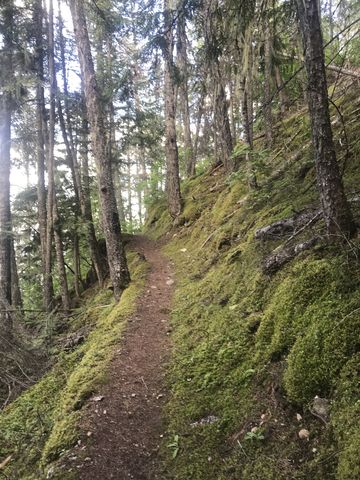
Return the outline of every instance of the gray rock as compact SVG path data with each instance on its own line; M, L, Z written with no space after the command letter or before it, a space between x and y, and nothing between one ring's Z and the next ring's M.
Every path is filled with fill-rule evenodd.
M315 396L313 401L312 408L313 413L321 417L325 420L329 418L330 410L330 404L328 399L322 398Z

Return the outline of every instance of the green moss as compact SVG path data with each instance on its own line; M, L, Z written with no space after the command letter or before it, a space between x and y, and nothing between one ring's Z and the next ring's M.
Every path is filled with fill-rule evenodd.
M128 318L134 310L136 300L143 285L147 266L137 255L129 253L129 262L133 281L123 294L119 303L114 304L110 290L101 290L94 296L94 289L83 307L84 311L75 322L92 325L92 330L85 343L71 353L60 353L54 366L44 378L21 396L0 414L0 458L12 455L12 459L5 470L11 477L26 480L38 479L45 477L49 464L78 440L78 423L81 417L81 408L86 400L93 394L106 379L107 369L112 358L114 345L118 343Z
M357 240L348 248L319 247L302 254L271 277L263 276L261 269L262 260L277 247L282 248L284 239L262 242L254 241L255 230L310 206L317 207L318 199L311 159L309 122L303 111L285 119L276 134L276 146L265 161L271 169L271 175L259 172L259 189L250 191L241 173L228 180L219 169L215 175L205 174L183 184L185 224L169 230L171 240L164 249L176 265L177 287L172 316L174 352L169 371L170 398L167 409L169 435L164 444L165 469L171 479L247 480L280 479L349 480L358 476L359 462L357 458L359 422L358 402L359 388L354 376L360 362L356 354L359 347L355 332L359 330L360 306L360 275L356 257L359 245ZM328 426L309 411L315 394L331 400L331 418ZM345 182L348 189L356 190L359 179L358 165L354 158L348 160ZM259 426L264 416L264 440L250 445L245 436L255 426ZM179 435L180 449L175 461L166 445L175 435ZM342 110L350 115L359 101L350 96L343 99ZM348 136L356 157L357 136L355 127ZM300 441L298 433L302 427L310 431L309 442ZM211 415L218 420L212 425L196 425ZM164 235L163 224L159 229L155 223L149 233ZM307 230L294 241L301 241L316 233ZM256 144L257 151L265 152L260 139ZM320 221L314 228L323 234L323 225ZM354 204L355 217L360 216L360 209Z
M360 464L358 459L360 447L360 402L359 398L360 382L360 354L357 353L344 365L340 373L336 388L332 409L332 423L339 446L339 454L336 479L341 480L354 480L360 477Z

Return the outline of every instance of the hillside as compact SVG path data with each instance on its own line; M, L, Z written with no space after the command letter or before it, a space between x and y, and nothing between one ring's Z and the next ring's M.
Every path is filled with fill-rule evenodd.
M184 204L182 215L174 224L162 200L151 207L145 233L154 239L161 239L164 252L175 269L175 297L171 303L172 278L159 254L145 253L136 237L131 240L128 253L132 282L117 305L113 302L111 289L90 288L84 293L82 303L68 320L67 331L54 339L52 350L53 365L43 378L0 413L0 456L6 460L1 469L10 478L25 480L99 478L99 471L107 479L116 472L138 472L151 466L151 479L236 480L320 479L355 480L360 476L359 447L359 318L360 302L359 239L333 244L325 241L324 225L319 215L307 120L303 111L297 111L275 127L276 145L272 151L265 150L260 136L254 150L258 189L250 189L244 169L228 177L221 166L208 168L182 185ZM344 171L344 181L357 221L360 217L358 194L359 143L357 136L360 102L357 90L343 81L335 102L347 124L350 157L341 146L343 134L334 109L333 114L338 152ZM171 352L166 377L169 392L165 394L160 380L166 363L162 338L171 333ZM162 438L159 457L155 455L157 438ZM100 417L95 399L99 397L104 414ZM240 144L236 150L241 162L244 147ZM126 452L125 457L116 455L119 448ZM140 442L143 447L134 449L132 442ZM167 304L158 299L164 294ZM125 407L125 417L118 414ZM171 328L166 326L170 314Z
M171 398L167 408L170 439L163 449L172 451L174 459L168 460L169 478L198 480L233 479L255 480L324 479L354 480L360 477L359 446L359 336L360 280L358 259L359 243L357 239L339 246L332 246L323 241L324 229L322 222L314 218L319 207L312 162L308 126L305 112L296 112L276 128L276 147L270 152L265 150L261 139L257 142L254 155L258 158L258 190L251 190L243 173L226 178L222 168L211 169L184 184L184 211L175 228L164 206L154 207L147 223L150 236L167 238L166 252L177 266L177 287L172 316L174 351L169 374ZM336 102L345 119L352 154L348 157L340 139L343 135L337 115L333 111L333 125L337 126L337 149L345 172L344 177L347 192L359 222L358 180L359 144L357 135L360 101L357 90L348 91L345 82ZM316 236L316 244L270 273L264 273L269 256L302 244ZM256 230L283 219L298 218L310 211L310 215L300 227L295 222L288 230L275 229L257 240ZM264 175L270 168L273 173L270 177Z

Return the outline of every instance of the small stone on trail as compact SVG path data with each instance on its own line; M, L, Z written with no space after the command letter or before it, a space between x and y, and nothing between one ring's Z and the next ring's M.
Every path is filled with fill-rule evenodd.
M131 393L131 397L134 397L132 398L136 397L136 395L134 392L132 395Z
M103 400L105 397L101 395L93 397L92 398L91 400L95 402L99 402Z
M93 436L91 435L94 434L90 431L87 432L87 437Z
M170 279L166 281L166 285L170 286L174 284L175 283L173 279Z
M310 432L306 429L301 429L298 434L299 438L303 440L308 440L310 435Z

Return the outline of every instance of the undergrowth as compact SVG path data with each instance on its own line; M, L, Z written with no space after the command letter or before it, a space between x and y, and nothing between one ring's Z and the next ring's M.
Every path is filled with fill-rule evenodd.
M134 311L136 299L142 289L147 268L145 262L131 252L128 256L132 282L124 292L119 303L114 303L111 290L99 290L94 287L85 292L83 303L75 317L69 319L69 330L75 331L84 327L91 330L85 342L73 351L66 353L60 345L53 368L35 385L24 393L0 414L0 458L4 459L12 456L4 471L8 478L26 480L39 480L46 477L51 464L79 440L78 424L82 414L82 407L86 401L106 379L106 372L113 355L114 346L118 343L128 318ZM65 479L65 473L61 472L57 478ZM52 472L51 478L55 478L56 473Z
M174 351L169 373L170 399L167 407L168 437L163 444L166 478L181 480L285 480L310 478L316 480L354 480L360 477L359 379L359 340L360 294L359 241L342 247L329 246L323 242L308 252L304 252L271 277L262 273L261 265L265 256L281 246L286 239L262 242L253 239L256 229L310 207L318 207L314 169L312 165L309 128L304 112L290 116L276 129L276 145L267 159L272 175L265 169L257 172L259 189L251 191L241 174L226 178L219 169L197 176L183 184L184 211L177 227L173 226L164 204L157 205L149 214L148 233L155 237L164 236L168 241L165 251L176 264L177 286L172 318ZM346 120L350 118L348 136L352 155L346 155L339 145L340 129L335 135L340 163L346 162L344 179L348 196L352 199L360 179L358 165L360 149L353 112L358 112L360 101L356 92L350 91L336 100ZM330 415L320 418L313 409L315 395L328 401ZM297 237L299 242L314 234L324 234L321 222ZM358 202L353 202L353 211L359 222ZM300 430L308 430L307 438L299 438ZM176 455L173 447L176 437Z

